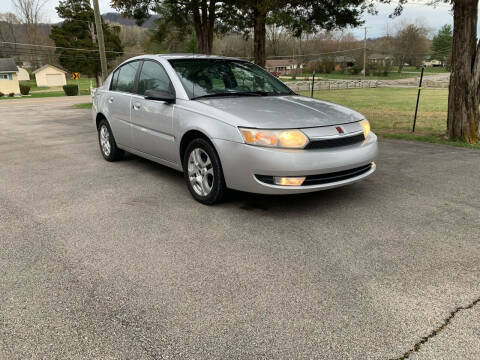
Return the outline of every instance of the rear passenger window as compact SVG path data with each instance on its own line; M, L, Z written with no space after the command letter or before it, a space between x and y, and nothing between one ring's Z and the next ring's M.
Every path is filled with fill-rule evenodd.
M170 91L171 87L170 79L164 69L160 64L153 61L145 61L142 67L139 78L138 83L137 94L144 95L146 90L157 90Z
M131 62L124 65L115 72L112 84L112 91L128 92L132 93L134 90L135 79L137 70L140 62L136 60L135 62Z

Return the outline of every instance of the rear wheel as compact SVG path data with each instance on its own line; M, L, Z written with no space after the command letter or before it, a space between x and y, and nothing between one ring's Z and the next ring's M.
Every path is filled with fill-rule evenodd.
M207 205L211 205L222 201L225 195L226 189L223 173L218 155L212 145L205 139L199 138L193 140L187 147L184 156L183 163L185 179L190 192L195 199L200 202Z
M104 158L108 161L115 161L120 159L124 156L124 151L118 148L115 141L113 134L109 125L107 121L104 119L100 121L98 129L98 133L100 149Z

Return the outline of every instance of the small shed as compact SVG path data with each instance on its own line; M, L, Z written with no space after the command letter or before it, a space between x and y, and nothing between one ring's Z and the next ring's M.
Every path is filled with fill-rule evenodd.
M11 94L9 93L20 94L19 83L17 77L17 73L18 69L13 58L4 58L0 60L0 91L4 94Z
M53 87L66 85L66 76L67 72L55 66L47 64L32 72L35 76L37 86Z
M17 79L20 81L26 81L30 80L30 76L27 70L23 68L19 67L18 66Z

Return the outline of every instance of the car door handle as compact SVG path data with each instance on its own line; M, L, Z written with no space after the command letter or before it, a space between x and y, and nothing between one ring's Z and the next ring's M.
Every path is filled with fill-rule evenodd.
M108 100L109 103L113 103L114 99L114 97L110 97Z
M134 110L139 110L140 108L140 104L138 103L133 103L133 106L132 106Z

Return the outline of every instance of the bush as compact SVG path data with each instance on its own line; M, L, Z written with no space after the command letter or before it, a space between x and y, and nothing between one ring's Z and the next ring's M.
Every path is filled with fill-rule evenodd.
M7 95L10 97L14 97L15 94L12 92Z
M363 69L362 67L358 65L353 65L355 66L350 67L348 70L351 75L357 75L361 73Z
M5 94L2 92L0 92L0 97L3 97Z
M321 73L325 73L328 74L334 71L335 69L335 63L332 61L311 61L307 66L309 72Z
M20 84L20 93L23 95L28 95L30 91L30 86L26 85Z
M79 90L78 85L72 84L68 84L70 85L64 85L63 88L64 91L67 96L77 96L79 92Z

